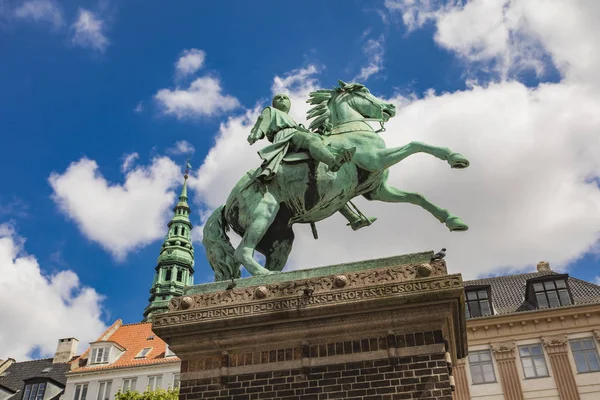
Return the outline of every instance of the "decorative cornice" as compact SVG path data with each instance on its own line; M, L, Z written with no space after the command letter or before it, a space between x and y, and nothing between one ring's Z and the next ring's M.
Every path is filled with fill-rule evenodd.
M553 336L548 336L542 337L542 342L545 347L555 347L562 346L566 344L568 339L566 335L557 335Z
M514 351L516 347L515 342L511 341L506 342L496 343L491 343L491 347L493 352L496 353L501 353L512 352Z
M283 282L262 286L265 290L257 290L257 287L237 288L230 290L196 294L189 296L193 302L192 308L204 308L214 306L220 306L239 303L247 304L248 301L259 299L277 299L292 296L302 296L304 289L311 289L311 296L337 289L361 287L386 284L392 282L402 282L411 281L418 277L418 268L423 267L423 263L349 273L342 275L337 275ZM426 264L434 269L431 276L438 276L445 275L445 266L441 263ZM181 298L173 298L170 303L169 310L174 311L180 309ZM439 287L442 289L450 287ZM419 285L415 281L414 285ZM453 287L458 287L453 283Z

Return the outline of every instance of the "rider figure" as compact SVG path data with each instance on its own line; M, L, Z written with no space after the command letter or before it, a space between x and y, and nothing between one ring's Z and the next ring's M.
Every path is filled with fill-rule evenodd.
M340 149L339 154L335 155L327 148L324 141L320 135L311 132L295 122L289 114L291 103L289 97L284 94L278 94L273 97L272 105L263 110L247 139L252 146L256 141L266 137L272 144L266 146L257 153L263 159L262 170L258 178L266 181L273 178L284 156L289 152L308 151L313 159L322 162L328 166L330 172L337 172L343 164L351 160L357 148ZM348 221L354 231L375 222L376 218L367 218L361 213L353 210L346 204L340 211Z

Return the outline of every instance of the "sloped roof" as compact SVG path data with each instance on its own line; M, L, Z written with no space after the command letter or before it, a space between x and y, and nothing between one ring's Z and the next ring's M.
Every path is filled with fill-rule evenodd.
M70 363L52 363L52 358L12 363L5 371L6 375L0 378L0 386L5 387L16 392L22 390L25 385L24 381L33 378L38 378L51 379L64 388L66 381L66 374L70 369ZM9 398L9 400L13 400L21 397L21 393L19 392ZM47 368L51 368L47 373L42 371Z
M109 335L103 334L97 341L102 341L113 342L125 349L124 353L114 362L110 364L93 365L88 365L77 368L71 371L75 373L91 371L140 366L164 363L179 362L179 358L175 356L165 357L166 343L152 332L152 322L122 325L118 326ZM135 358L141 350L150 346L153 349L143 358ZM82 354L81 359L88 359L89 348Z
M489 285L491 289L492 299L492 303L495 315L503 315L536 309L536 307L525 300L526 288L527 281L531 279L552 275L564 275L553 271L549 271L488 278L466 281L464 283L465 289L475 286L484 285ZM600 303L600 286L572 277L568 277L568 283L573 299L575 305L595 303Z

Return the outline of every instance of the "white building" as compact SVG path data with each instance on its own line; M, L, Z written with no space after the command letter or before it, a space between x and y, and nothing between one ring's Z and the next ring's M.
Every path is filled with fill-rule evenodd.
M112 400L118 391L136 390L142 392L147 388L153 389L160 388L167 389L179 386L180 360L168 348L165 342L152 333L152 323L139 323L123 325L122 320L118 320L109 328L77 359L73 361L71 371L67 373L67 380L63 400Z

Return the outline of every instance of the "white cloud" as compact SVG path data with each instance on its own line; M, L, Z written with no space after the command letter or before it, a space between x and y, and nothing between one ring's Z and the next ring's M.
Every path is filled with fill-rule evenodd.
M600 285L600 276L596 276L594 279L594 283L597 285Z
M121 166L121 172L124 173L128 172L134 164L137 159L139 158L139 154L136 152L132 152L134 153L125 154L123 157L123 162Z
M11 357L19 361L26 360L33 351L39 350L42 357L50 357L54 354L59 338L74 337L79 339L82 347L96 338L106 327L101 320L103 297L92 288L82 284L76 274L70 270L63 270L49 274L41 269L35 256L26 254L24 250L24 239L18 236L11 226L4 224L0 226L0 286L0 319L4 328L0 337L0 353L5 357Z
M504 13L523 13L509 17L519 21L518 35L524 43L537 42L562 71L562 81L529 88L519 82L502 80L488 85L471 84L467 89L438 95L432 90L422 99L398 98L394 100L401 107L383 135L388 147L404 145L411 141L421 141L463 153L471 160L471 168L453 171L446 163L426 155L416 155L391 168L390 183L402 190L422 193L431 201L463 218L472 228L466 233L452 233L424 210L408 204L387 204L356 199L365 214L380 217L375 224L355 233L345 226L346 221L338 215L317 224L321 238L315 242L306 226L295 226L296 242L287 267L294 269L447 247L449 268L454 272L462 272L466 278L506 270L533 269L539 258L549 260L556 269L563 268L583 255L596 249L600 234L600 189L597 183L600 176L600 140L600 92L598 75L591 72L600 70L600 60L592 49L600 47L600 35L590 21L600 19L600 3L575 1L542 3L533 0L506 4ZM223 203L232 187L246 170L259 165L259 157L249 152L245 139L259 109L221 125L215 145L206 158L194 187L207 208L213 208ZM434 9L438 43L465 59L468 68L478 68L483 57L488 57L502 69L523 65L513 54L523 48L520 43L506 42L469 24L451 23L452 29L440 25L446 13L461 21L482 19L492 21L488 14L498 10L475 1L462 8ZM302 86L309 75L278 78L276 82L293 81L295 87ZM472 31L479 31L483 41L471 38ZM412 17L418 27L420 14ZM529 13L537 5L538 15ZM302 94L293 107L306 97ZM407 1L403 4L428 4ZM453 13L475 13L467 16ZM279 84L276 91L283 91Z
M50 23L55 29L63 25L63 17L61 9L54 1L48 0L30 0L32 1L27 1L22 4L15 10L14 14L17 18L30 19L36 22L43 22Z
M363 52L368 60L368 64L364 67L362 67L359 73L353 80L364 81L368 80L371 76L380 72L383 68L384 44L384 37L381 36L377 39L369 39L363 47Z
M143 103L141 100L140 103L139 101L134 109L134 112L139 113L141 113L142 112L144 108Z
M180 119L204 116L214 116L224 112L230 111L240 106L239 102L235 97L223 94L220 82L217 78L205 76L195 79L188 88L161 89L156 93L155 98L163 109L163 113L167 115L173 115L177 118Z
M167 153L174 155L189 154L187 155L192 154L195 152L195 148L192 144L185 140L180 140L175 143L171 148L167 149Z
M104 32L105 28L105 22L92 12L86 9L80 8L77 20L73 23L72 27L73 31L72 42L77 45L86 48L90 48L100 52L104 52L109 43L109 41Z
M193 48L188 50L184 50L181 56L176 63L176 72L178 76L182 77L187 76L194 73L200 69L203 65L205 60L206 54L204 51L197 49Z
M164 236L167 222L171 215L170 210L176 198L172 189L180 182L180 169L173 161L166 157L154 158L150 166L137 166L126 173L124 184L110 183L102 176L95 161L84 158L76 162L71 163L64 173L51 173L49 182L53 190L53 199L63 213L76 223L81 232L89 239L99 244L113 255L118 260L123 260L129 252L142 247Z
M600 54L596 51L597 39L600 35L600 27L596 22L600 16L600 2L585 0L560 0L549 2L542 0L515 1L503 0L474 0L463 3L456 1L444 2L434 1L386 0L385 5L393 12L399 12L406 26L411 30L416 29L428 21L433 21L437 29L435 40L439 45L455 52L469 62L488 62L504 78L524 69L533 69L539 74L543 72L548 55L556 67L570 79L575 79L600 86L600 78L596 69L600 62Z

